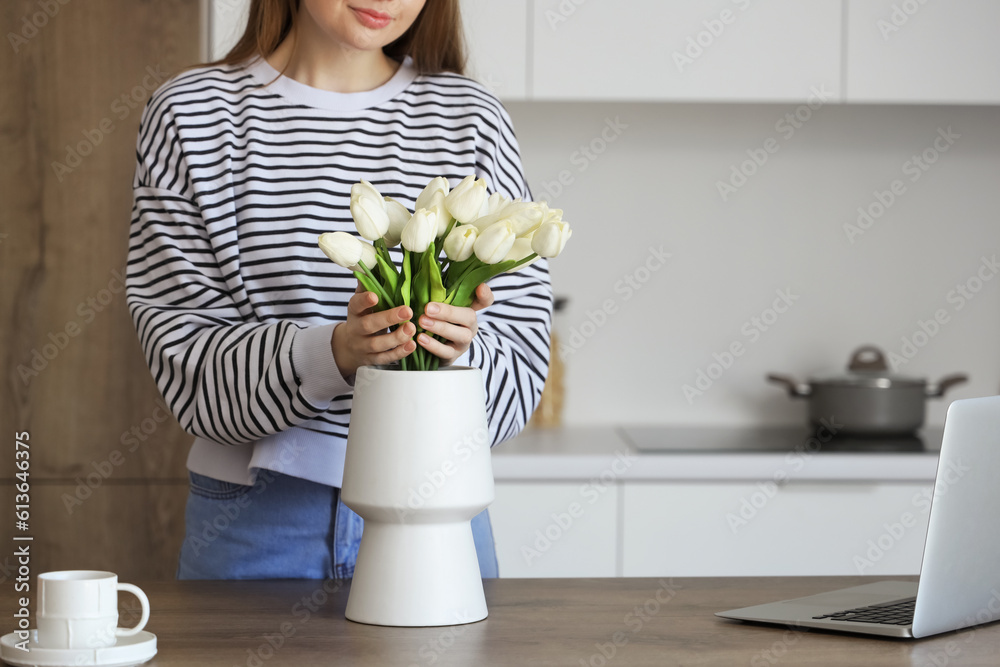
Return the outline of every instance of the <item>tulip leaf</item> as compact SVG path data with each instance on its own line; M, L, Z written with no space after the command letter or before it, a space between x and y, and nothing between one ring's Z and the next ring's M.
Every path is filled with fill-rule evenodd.
M397 290L399 278L394 266L391 262L387 262L381 254L377 254L377 260L381 275L384 281L383 284L387 292L395 294Z
M447 294L442 282L442 277L440 271L440 267L433 251L433 242L426 254L426 267L428 278L429 289L428 302L443 302Z
M447 273L444 277L444 282L446 287L450 288L460 282L465 273L476 265L481 263L474 254L467 259L459 262L453 262L449 265Z
M522 260L508 260L490 265L482 265L468 272L452 290L445 303L461 307L467 307L472 305L476 288L481 284L494 276L511 269Z

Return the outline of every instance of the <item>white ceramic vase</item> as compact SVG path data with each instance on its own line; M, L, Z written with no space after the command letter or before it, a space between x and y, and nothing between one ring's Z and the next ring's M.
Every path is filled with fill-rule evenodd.
M356 376L341 500L364 519L364 527L345 617L361 623L392 626L430 626L453 625L481 620L488 615L470 521L495 499L481 370L476 368L450 367L432 371L408 371L362 366Z

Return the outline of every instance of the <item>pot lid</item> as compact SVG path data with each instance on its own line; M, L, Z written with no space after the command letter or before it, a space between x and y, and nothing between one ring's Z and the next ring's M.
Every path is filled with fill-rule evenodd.
M810 384L823 384L843 386L856 386L886 388L897 387L926 387L926 379L895 374L889 371L885 355L880 349L872 345L865 345L856 349L852 355L847 367L847 374L822 376L810 379Z

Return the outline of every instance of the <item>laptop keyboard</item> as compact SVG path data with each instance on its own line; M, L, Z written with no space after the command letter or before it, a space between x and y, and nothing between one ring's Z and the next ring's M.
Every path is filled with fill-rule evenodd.
M915 602L915 597L907 599L841 611L829 614L812 617L816 619L825 619L837 621L846 621L894 625L912 625Z

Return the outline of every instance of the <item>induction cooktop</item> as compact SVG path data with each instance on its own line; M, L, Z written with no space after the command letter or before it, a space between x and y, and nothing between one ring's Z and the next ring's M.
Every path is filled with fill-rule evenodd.
M856 453L885 453L890 452L939 454L943 432L942 427L927 427L909 435L881 436L859 436L837 435L824 428L814 429L796 426L732 427L698 426L637 425L618 427L618 433L623 439L642 452L683 453L726 452L734 453L775 452L801 450L829 453L845 452Z

